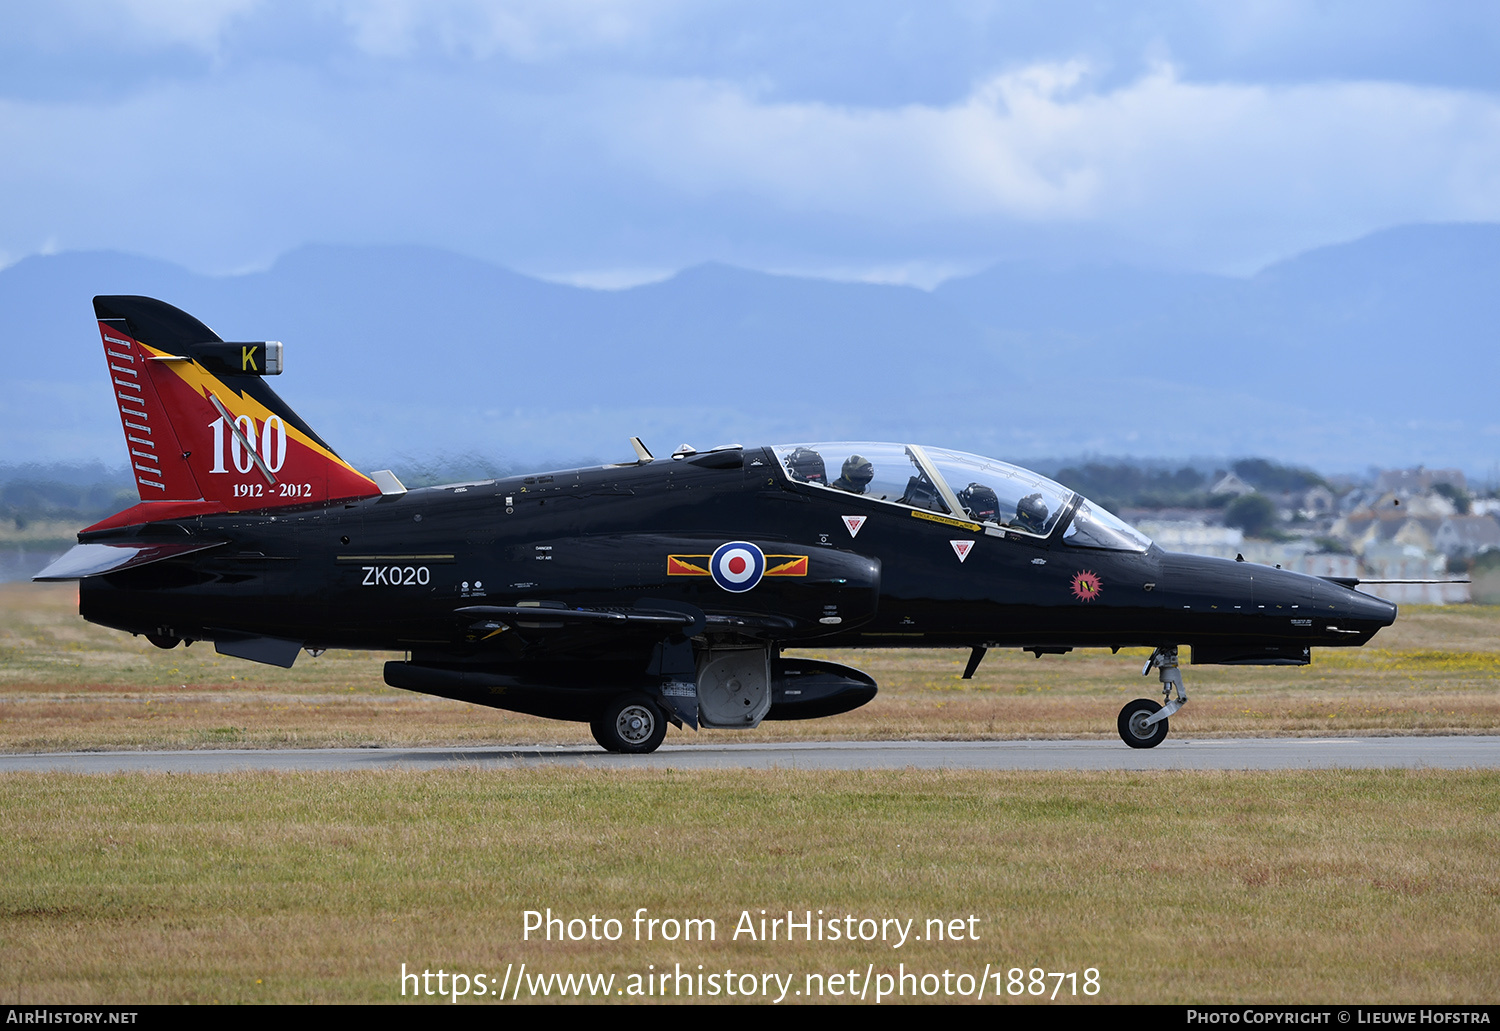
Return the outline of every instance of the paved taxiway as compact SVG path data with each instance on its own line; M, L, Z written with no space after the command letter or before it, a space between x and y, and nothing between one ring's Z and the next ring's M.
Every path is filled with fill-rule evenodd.
M246 770L320 770L498 768L550 765L615 768L736 769L844 769L1139 770L1286 770L1332 768L1500 768L1500 736L1381 737L1248 739L1170 739L1153 750L1133 750L1116 741L815 742L669 745L644 756L611 755L589 746L525 746L40 753L0 755L0 771L131 772L213 773Z

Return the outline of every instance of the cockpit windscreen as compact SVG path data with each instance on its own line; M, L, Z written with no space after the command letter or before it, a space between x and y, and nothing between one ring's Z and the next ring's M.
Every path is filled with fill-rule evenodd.
M1085 501L1080 504L1069 527L1064 533L1064 542L1072 546L1143 552L1150 548L1152 541L1147 536L1106 510Z

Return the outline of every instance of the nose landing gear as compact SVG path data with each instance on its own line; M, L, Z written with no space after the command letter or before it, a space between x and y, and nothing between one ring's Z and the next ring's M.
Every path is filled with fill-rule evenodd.
M1131 701L1122 708L1118 718L1118 730L1123 741L1132 748L1152 748L1164 740L1168 732L1168 718L1180 710L1187 700L1178 664L1178 647L1157 647L1143 668L1142 675L1148 675L1152 668L1158 668L1162 685L1163 705L1144 698ZM1172 699L1174 688L1178 698Z

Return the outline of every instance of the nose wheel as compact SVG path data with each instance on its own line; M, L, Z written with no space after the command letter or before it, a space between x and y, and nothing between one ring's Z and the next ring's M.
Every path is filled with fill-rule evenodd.
M1123 742L1134 748L1152 748L1166 738L1169 729L1167 719L1163 718L1153 723L1148 721L1164 708L1152 699L1140 698L1127 703L1120 712L1118 719L1118 729Z
M1136 699L1126 704L1119 713L1117 724L1120 736L1127 745L1134 748L1153 748L1168 735L1168 718L1180 710L1187 700L1178 663L1178 647L1158 647L1143 668L1142 675L1147 675L1154 668L1158 669L1162 685L1163 705L1149 699ZM1177 698L1171 698L1175 689Z

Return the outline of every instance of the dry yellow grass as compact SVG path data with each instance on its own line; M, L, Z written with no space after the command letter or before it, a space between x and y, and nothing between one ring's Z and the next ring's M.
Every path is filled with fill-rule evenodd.
M1099 1002L1492 1002L1500 993L1494 943L1500 940L1500 773L1423 771L1171 774L740 771L701 773L546 769L504 771L113 777L5 775L0 823L0 988L8 1002L398 1002L400 966L500 978L509 963L548 973L645 974L647 966L796 975L866 969L980 975L984 967L1100 972ZM741 911L917 920L975 918L976 941L910 941L899 950L875 943L734 940ZM621 942L523 941L523 911L550 907L563 917L617 917L626 929ZM714 919L714 942L635 942L629 919L642 906L652 915Z
M219 656L204 644L162 652L140 639L84 623L76 614L76 590L70 585L0 585L0 751L164 747L587 742L588 729L385 688L379 667L393 655L334 651L285 671ZM1500 609L1483 607L1409 608L1366 649L1317 651L1310 668L1184 667L1191 703L1172 723L1172 735L1405 733L1474 733L1500 730ZM880 697L860 710L833 719L764 725L753 733L670 731L668 741L1113 737L1115 712L1129 698L1157 696L1156 679L1138 676L1143 654L1090 651L1039 659L1017 651L992 651L972 682L959 679L967 654L958 650L807 651L864 669L881 683Z

